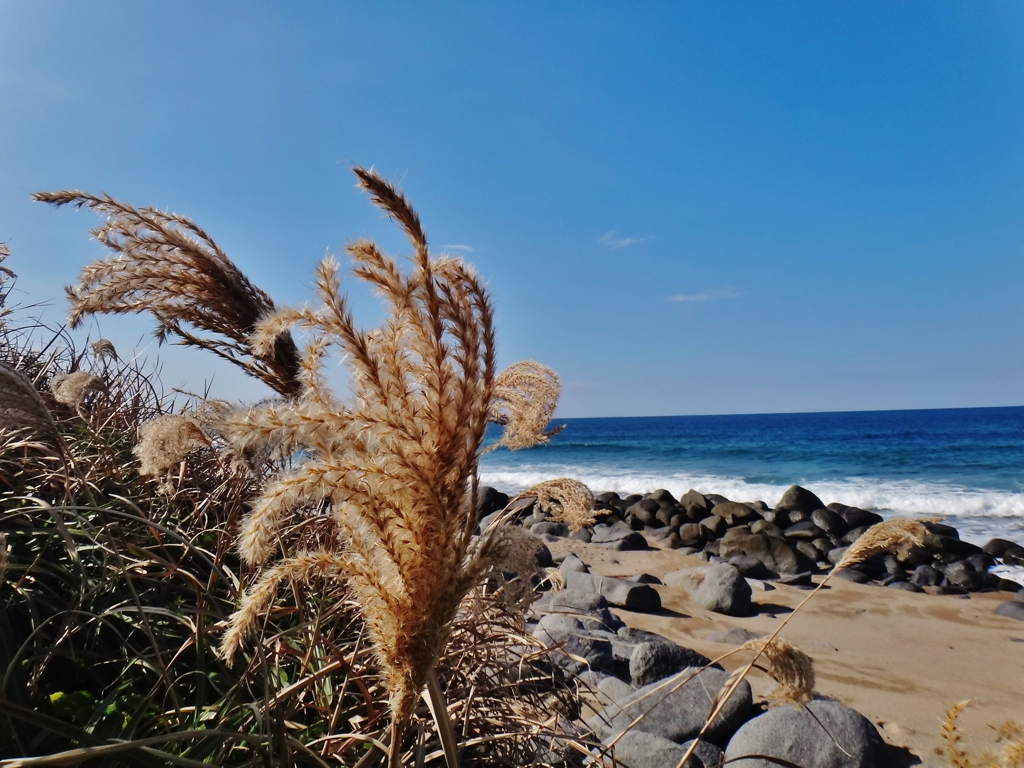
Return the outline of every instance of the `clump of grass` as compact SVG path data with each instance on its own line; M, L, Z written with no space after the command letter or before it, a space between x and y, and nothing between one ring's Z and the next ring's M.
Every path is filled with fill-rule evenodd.
M943 718L940 732L941 744L935 751L944 757L951 768L1024 768L1024 726L1019 722L1008 721L994 728L998 736L997 741L1002 742L1002 748L997 752L986 751L977 757L970 755L961 745L962 739L959 728L959 718L970 705L970 699L951 704Z
M541 482L521 492L511 499L508 506L513 507L517 502L532 498L537 508L557 521L565 522L574 531L593 524L595 519L594 497L592 491L583 483L571 478L558 478Z
M371 285L382 298L390 314L378 329L358 329L341 293L337 264L329 257L318 266L315 283L320 307L282 310L262 321L252 340L258 351L291 327L300 326L312 335L300 361L306 392L300 402L276 404L247 412L228 426L243 447L272 441L305 446L311 457L286 476L270 484L242 526L238 548L245 562L265 564L279 549L283 531L295 521L296 509L324 508L323 522L336 534L318 551L287 553L247 593L224 638L223 651L230 656L271 600L279 582L306 583L312 576L342 578L359 606L388 692L391 714L390 763L400 764L404 740L421 692L427 689L448 760L455 761L437 670L462 602L484 578L505 568L516 547L500 526L474 537L478 461L494 395L494 335L490 299L476 274L458 259L431 257L418 216L401 193L375 173L356 168L359 185L403 229L412 247L411 270L406 274L371 242L361 241L349 247L354 274ZM321 369L325 353L336 346L352 365L352 401L339 403L326 385Z
M105 223L91 231L95 238L116 255L95 262L83 269L78 285L66 288L72 306L68 321L73 329L91 314L151 313L158 321L157 338L176 337L181 343L210 351L255 376L283 395L294 396L300 393L297 349L287 333L275 338L255 355L247 341L260 319L274 311L274 303L268 295L250 282L206 232L186 217L148 207L138 208L105 195L97 196L75 190L36 193L32 199L57 206L70 205L88 208L107 217Z

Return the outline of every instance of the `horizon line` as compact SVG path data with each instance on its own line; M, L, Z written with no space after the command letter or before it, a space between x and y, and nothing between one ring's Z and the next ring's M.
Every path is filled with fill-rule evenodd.
M821 415L863 413L929 412L934 411L1023 409L1024 405L1002 405L1000 406L958 406L936 407L906 408L850 409L823 411L791 411L769 412L738 412L687 414L636 415L628 416L554 416L551 421L557 421L561 419L571 420L592 419L694 418L736 416L773 416L796 415Z

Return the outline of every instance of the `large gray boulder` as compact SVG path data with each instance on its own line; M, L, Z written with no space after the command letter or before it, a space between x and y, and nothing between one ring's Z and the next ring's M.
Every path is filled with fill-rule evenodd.
M604 738L611 738L625 730L640 714L648 713L635 728L680 743L695 737L703 726L713 699L726 685L729 674L717 668L690 669L681 672L678 676L645 686L621 703L622 709L614 712L606 711L587 722ZM744 679L728 700L706 735L708 741L722 745L747 718L753 700L750 685Z
M583 623L577 618L562 614L550 614L542 617L533 634L536 639L548 646L559 645L562 652L553 652L548 656L554 663L572 673L578 674L588 669L610 673L614 672L614 663L611 643L607 640L590 635Z
M1024 621L1024 603L1015 599L1004 602L997 606L994 611L997 615L1022 621Z
M804 768L874 768L880 765L883 743L874 725L858 712L836 701L816 700L808 703L806 709L789 706L773 708L744 724L730 740L725 752L725 758L731 768L777 768L778 764L759 758L738 759L748 755L761 755L786 761Z
M676 768L689 747L690 741L681 745L653 734L638 730L625 733L616 744L614 753L617 764L629 768ZM697 746L683 768L718 768L723 752L712 744L702 741Z
M651 585L581 572L564 573L567 591L591 592L600 595L611 605L637 612L655 612L661 609L660 595Z
M726 563L714 563L709 565L683 569L667 574L664 579L666 585L683 587L689 592L692 599L704 609L726 615L741 616L750 615L752 604L752 589L736 568Z
M599 594L591 591L566 589L555 592L547 592L534 603L534 609L539 613L559 613L583 617L585 628L592 629L604 629L615 631L624 623L609 611L607 600Z
M762 562L769 571L781 574L790 574L802 572L806 569L794 547L782 539L764 533L746 534L740 532L722 540L719 553L722 558L727 559L737 556L750 556Z
M797 510L809 514L818 509L826 507L817 496L810 491L799 486L795 485L789 488L775 506L775 511L784 510Z
M635 646L629 660L629 671L633 686L639 688L670 676L690 667L699 667L710 664L710 659L697 652L668 641L641 642Z

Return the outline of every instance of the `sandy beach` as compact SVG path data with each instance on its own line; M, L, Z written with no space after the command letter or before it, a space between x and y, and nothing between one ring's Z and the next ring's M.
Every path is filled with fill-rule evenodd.
M975 593L968 596L920 594L833 579L788 624L781 635L814 659L818 693L833 697L858 710L876 725L888 744L905 749L906 764L915 764L914 755L925 765L944 765L934 751L940 744L941 721L950 704L971 698L972 704L960 718L962 743L972 756L996 746L995 725L1024 718L1024 623L993 614L993 607L1011 597L1005 592ZM679 587L657 586L664 609L656 615L614 610L628 626L657 633L714 659L728 651L730 646L706 640L710 633L735 627L769 635L807 594L806 589L767 583L767 591L754 589L755 613L748 617L731 617L703 610ZM705 564L701 558L672 550L616 551L566 538L550 545L553 554L572 551L598 575L630 578L645 573L660 577L673 570ZM772 682L755 669L750 678L756 698L771 687ZM721 662L729 671L748 659L737 656Z

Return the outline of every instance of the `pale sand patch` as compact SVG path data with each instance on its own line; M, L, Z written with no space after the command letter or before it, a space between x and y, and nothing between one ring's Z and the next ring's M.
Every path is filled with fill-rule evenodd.
M1009 720L1024 721L1024 623L993 614L994 606L1013 597L1007 593L972 594L969 598L911 593L833 579L788 623L781 636L814 658L818 692L833 697L858 710L876 724L888 743L908 748L929 763L934 763L942 717L951 703L973 698L972 706L959 718L965 746L974 754L996 747L993 727ZM710 613L693 604L683 588L659 586L665 615L647 615L615 610L629 626L658 633L714 659L731 649L725 645L706 641L708 633L737 626L768 635L808 591L780 585L770 592L754 591L753 599L763 611L755 616L739 618ZM618 552L566 539L550 545L553 552L572 550L598 574L625 578L647 572L660 577L674 569L705 564L701 559L669 550ZM756 697L772 687L768 678L756 671L750 678ZM750 659L738 655L721 662L729 670Z

